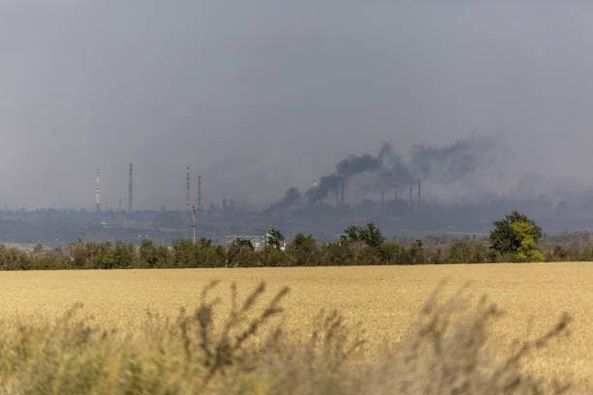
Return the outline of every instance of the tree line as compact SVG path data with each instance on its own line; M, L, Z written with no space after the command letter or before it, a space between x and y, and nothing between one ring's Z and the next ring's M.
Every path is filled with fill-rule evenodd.
M164 268L235 267L329 266L356 265L398 265L552 261L576 261L593 260L593 237L585 234L542 239L542 229L523 214L514 212L495 223L489 238L466 237L455 239L433 238L403 242L386 240L379 228L372 223L362 226L351 226L345 229L339 240L332 242L320 242L310 235L298 234L288 242L280 231L272 228L267 233L264 247L257 250L249 240L236 239L227 245L216 244L210 240L202 239L194 243L189 240L178 240L169 245L159 244L147 239L139 245L121 242L97 241L77 241L65 248L48 249L39 245L29 252L0 244L0 270L88 269Z

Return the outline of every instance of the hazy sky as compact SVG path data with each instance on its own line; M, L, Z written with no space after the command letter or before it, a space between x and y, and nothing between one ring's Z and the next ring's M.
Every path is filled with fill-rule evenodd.
M442 145L473 134L496 135L514 148L516 160L501 171L570 179L577 185L593 186L593 3L572 1L492 1L302 0L298 1L248 0L93 0L0 0L0 180L0 203L15 206L93 207L94 197L94 171L101 167L105 203L115 207L120 196L125 202L128 162L136 163L138 204L145 208L182 207L184 200L184 168L188 162L203 172L207 202L226 198L256 202L280 197L288 186L308 187L315 177L331 172L335 161L351 153L375 152L384 140L404 151L416 142Z

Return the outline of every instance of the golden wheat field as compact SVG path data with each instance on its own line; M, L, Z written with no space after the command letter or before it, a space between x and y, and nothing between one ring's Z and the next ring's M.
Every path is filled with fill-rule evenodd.
M550 377L569 375L581 384L590 384L593 370L593 263L559 263L561 264L400 266L396 267L346 267L247 269L201 269L161 270L0 272L0 313L6 321L17 315L28 319L59 314L76 302L83 302L85 314L91 314L97 323L131 332L142 322L147 310L173 316L181 306L190 307L198 305L201 288L213 280L223 280L217 292L224 293L231 282L236 282L240 290L246 291L264 280L272 291L289 285L291 292L285 304L287 325L296 330L313 319L320 309L339 309L351 322L360 322L367 334L379 344L385 338L395 341L401 338L424 301L443 280L447 280L447 290L452 291L464 285L477 295L486 294L507 313L495 326L495 333L508 339L535 336L553 324L564 311L570 312L574 319L570 338L555 341L528 364L530 370Z

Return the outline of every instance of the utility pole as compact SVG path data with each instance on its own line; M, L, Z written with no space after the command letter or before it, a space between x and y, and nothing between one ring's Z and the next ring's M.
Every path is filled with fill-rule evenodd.
M190 205L190 209L192 217L192 239L193 245L196 245L197 241L198 221L198 208L196 202L197 201L192 200Z
M202 209L202 203L203 205L202 196L202 175L200 174L198 174L197 183L197 207L198 213L201 213Z
M186 202L187 208L191 210L192 201L191 194L191 170L190 166L186 166Z

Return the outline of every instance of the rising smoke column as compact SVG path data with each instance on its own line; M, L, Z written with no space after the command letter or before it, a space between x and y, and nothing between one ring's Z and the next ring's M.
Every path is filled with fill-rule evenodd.
M481 169L492 164L500 153L500 146L493 137L473 136L453 143L443 147L437 147L427 144L415 145L409 150L406 160L388 143L383 143L377 155L366 154L360 155L351 155L337 163L334 173L320 178L319 183L308 190L302 196L296 187L289 189L284 198L270 207L276 209L289 209L299 205L313 205L322 201L333 194L339 194L344 185L355 178L365 180L364 185L365 192L382 192L399 188L413 186L420 180L427 181L440 185L447 185L455 182L467 180L470 176L474 175Z
M433 180L439 182L455 182L463 179L470 175L474 174L478 169L492 161L497 145L496 141L489 137L483 137L479 136L456 141L452 144L444 147L436 147L424 144L414 146L411 150L411 167L416 178L429 180Z
M319 184L308 190L306 194L309 204L314 204L321 201L326 198L332 193L338 194L345 184L354 176L365 173L374 173L383 167L383 163L385 156L391 152L390 144L384 144L377 156L373 156L369 154L359 155L351 155L347 158L342 160L336 165L336 169L334 173L330 175L321 178Z
M285 193L284 197L280 200L272 204L266 211L267 212L283 211L288 210L297 205L298 205L301 200L302 196L301 191L297 188L293 187L293 188L288 189Z

